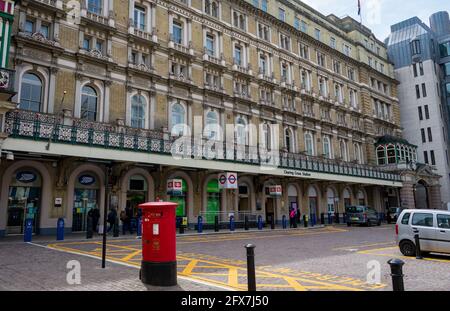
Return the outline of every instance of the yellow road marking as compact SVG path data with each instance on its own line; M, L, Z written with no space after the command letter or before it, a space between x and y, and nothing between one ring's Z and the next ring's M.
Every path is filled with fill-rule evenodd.
M366 244L355 245L342 247L334 248L331 250L343 250L355 248L364 248L368 247L384 245L389 244L395 244L395 242L391 241L393 242L384 242L380 243Z
M178 253L177 260L184 263L177 266L182 269L179 275L213 284L219 285L226 288L241 290L246 290L247 284L239 283L239 277L246 277L247 271L243 261L222 259L216 257L212 260L208 260L208 255L185 253L190 256ZM258 287L271 288L281 288L292 289L298 291L302 291L315 289L330 290L361 291L365 284L358 280L349 278L355 282L352 286L342 285L344 278L336 276L334 283L326 282L318 277L313 278L291 275L286 275L260 270L266 266L256 268L257 280L261 280L265 283L257 284ZM140 261L134 257L142 253L140 249L123 245L107 244L107 259L113 262L120 262L130 264L134 266L140 266ZM48 245L48 247L67 251L75 253L93 255L101 258L101 249L97 247L92 251L82 250L66 246L78 244L71 242L69 243L57 243ZM284 268L278 268L274 271L288 274L292 270ZM96 246L102 242L91 241L90 244ZM213 278L216 277L226 277L226 280L218 280ZM130 251L129 254L123 257L122 251ZM89 243L77 243L81 246ZM201 271L202 269L211 270L213 271ZM230 264L224 263L224 261L230 262ZM242 266L236 266L239 262ZM121 251L120 253L110 251ZM325 233L325 231L315 233Z

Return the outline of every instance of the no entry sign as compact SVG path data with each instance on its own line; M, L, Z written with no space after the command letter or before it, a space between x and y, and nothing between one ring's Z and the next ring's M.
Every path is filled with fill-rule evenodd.
M218 176L219 186L220 189L237 189L238 187L237 177L237 173L233 173L228 172L224 173L220 173Z

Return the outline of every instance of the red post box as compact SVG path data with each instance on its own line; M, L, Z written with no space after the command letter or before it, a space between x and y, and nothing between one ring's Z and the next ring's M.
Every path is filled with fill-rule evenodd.
M142 258L140 276L143 283L156 286L177 286L176 244L176 218L175 210L178 203L166 202L151 202L138 205L142 210Z

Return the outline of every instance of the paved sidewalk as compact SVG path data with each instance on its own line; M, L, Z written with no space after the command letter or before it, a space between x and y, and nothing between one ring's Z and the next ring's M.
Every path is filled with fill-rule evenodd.
M0 243L0 286L0 290L29 291L142 291L156 291L160 290L179 291L211 291L224 290L220 288L195 282L178 277L178 286L165 288L146 286L139 280L139 268L108 262L105 269L101 269L101 260L85 256L63 252L28 243ZM67 263L72 260L77 260L80 264L81 285L70 285L67 281L68 272L72 270L67 268Z

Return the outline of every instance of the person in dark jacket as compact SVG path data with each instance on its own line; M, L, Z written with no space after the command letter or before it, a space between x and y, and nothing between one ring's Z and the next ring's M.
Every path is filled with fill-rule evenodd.
M98 232L97 228L100 217L100 212L98 208L99 207L95 207L96 208L92 209L93 226L93 230L94 232Z
M109 233L113 228L114 227L117 216L117 211L113 208L111 208L109 214L108 212L107 221L109 223L109 227L107 231Z

